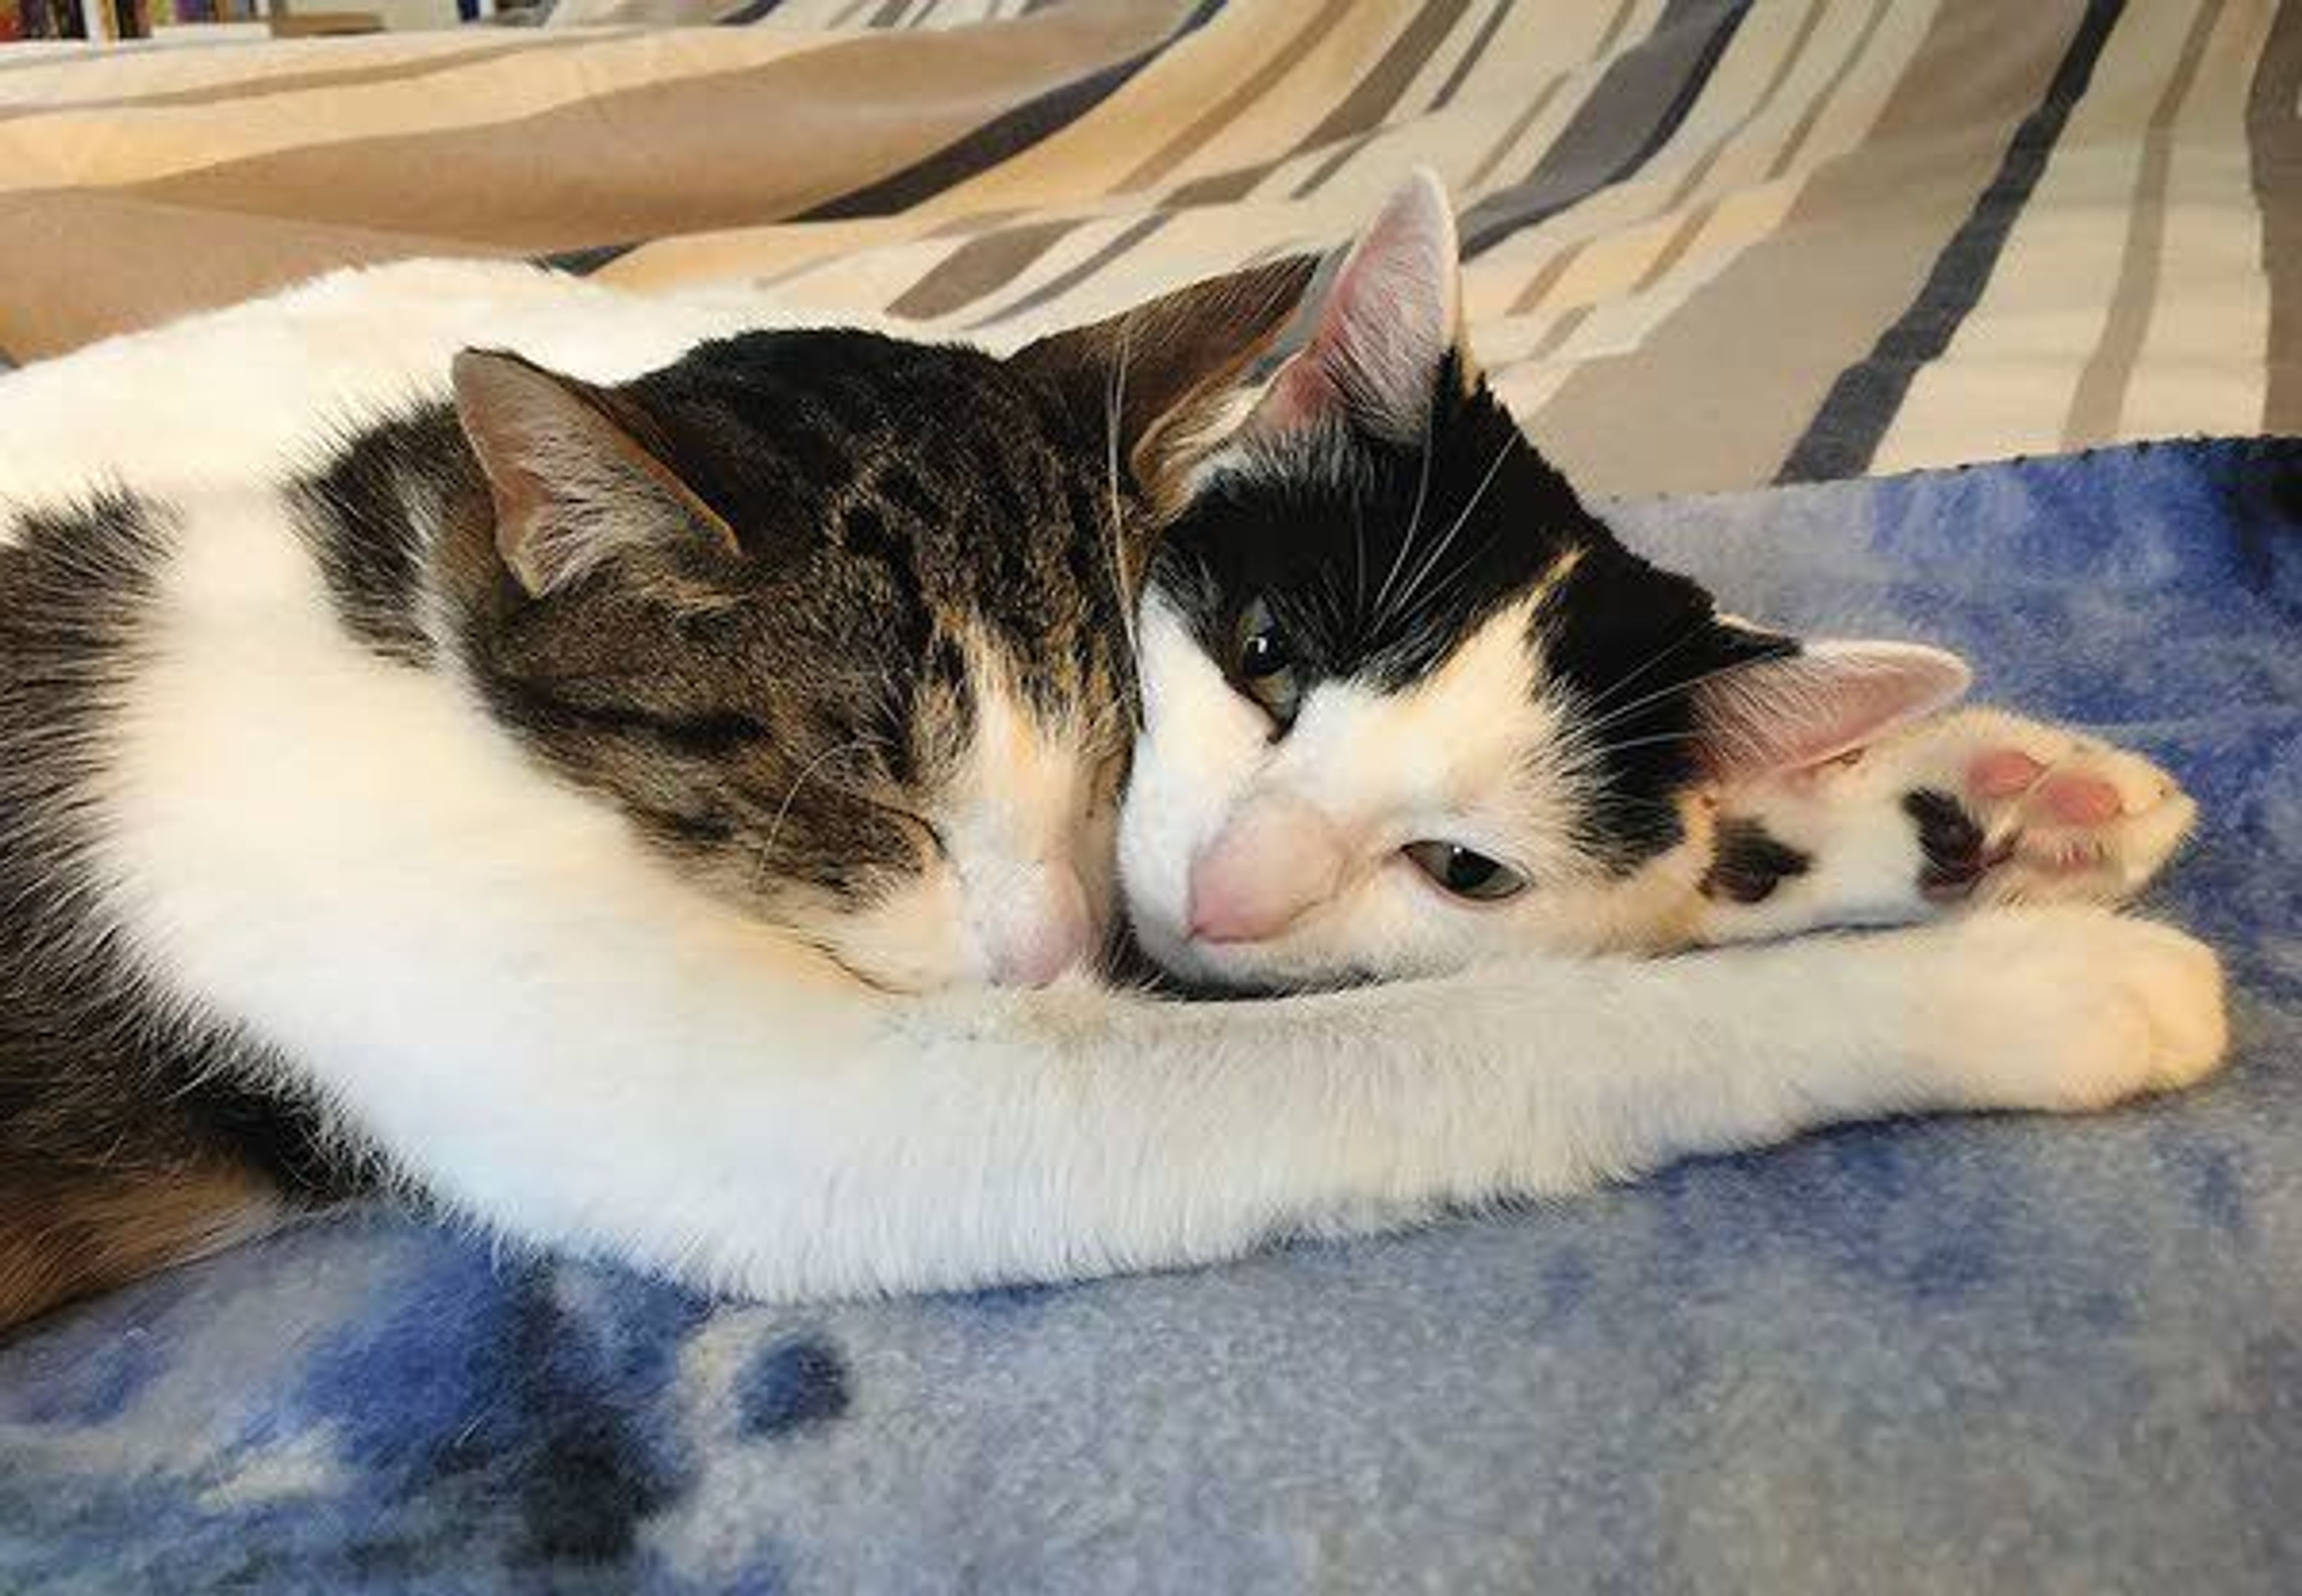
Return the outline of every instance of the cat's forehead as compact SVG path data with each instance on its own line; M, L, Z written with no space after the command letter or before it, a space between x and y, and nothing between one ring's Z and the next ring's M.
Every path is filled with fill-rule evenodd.
M1057 468L1086 469L1096 457L1085 433L1034 384L1001 361L970 347L913 342L853 330L792 330L752 332L701 345L676 364L634 382L626 391L651 419L651 438L699 491L734 500L725 508L753 517L771 515L777 498L798 508L884 488L923 508L987 491L996 484L1026 490Z
M795 392L844 396L859 412L877 406L899 409L915 392L954 385L1003 386L1004 363L970 346L916 341L853 328L760 329L699 343L676 363L638 381L665 397L684 391L737 407Z
M769 596L780 630L885 651L885 644L921 667L955 657L934 642L976 632L1009 654L1094 655L1097 630L1118 631L1112 541L1100 524L1105 455L1096 436L1006 364L971 348L917 343L849 330L758 332L701 346L677 365L633 385L669 468L730 530ZM1040 679L1063 677L1059 660Z
M1190 609L1213 647L1248 596L1262 598L1282 617L1304 665L1316 676L1355 677L1392 691L1430 676L1489 620L1554 580L1570 556L1608 535L1498 407L1481 398L1445 418L1418 444L1400 444L1337 427L1233 449L1206 479L1198 502L1170 536L1161 574Z

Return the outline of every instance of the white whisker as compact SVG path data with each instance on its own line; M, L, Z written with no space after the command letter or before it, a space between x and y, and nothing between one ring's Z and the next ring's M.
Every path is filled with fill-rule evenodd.
M1673 682L1617 707L1581 728L1586 735L1594 734L1619 722L1642 709L1679 692L1688 691L1707 682L1733 674L1768 661L1752 659L1738 661L1701 672L1694 676Z
M1401 591L1398 603L1402 610L1411 605L1415 596L1455 542L1491 487L1501 467L1519 441L1515 433L1507 438L1486 472L1449 530L1438 540Z
M866 735L836 745L820 752L802 768L779 803L758 852L759 867L753 877L754 890L770 866L774 848L781 828L800 791L816 770L838 755L858 749L885 744L884 739Z
M1433 459L1433 407L1425 412L1421 445L1421 459L1417 491L1407 527L1390 568L1376 595L1368 631L1376 630L1389 613L1387 599L1416 540L1426 504Z
M1669 733L1634 738L1625 741L1600 744L1591 750L1587 757L1594 763L1616 755L1644 747L1670 744L1693 744L1698 739L1693 733Z
M1617 678L1588 702L1586 709L1594 713L1604 708L1610 700L1651 669L1715 624L1711 617L1704 617L1695 622L1669 643L1651 653L1638 666Z
M1366 612L1366 555L1365 508L1363 500L1355 497L1353 500L1353 514L1355 535L1356 569L1353 615L1363 617Z
M1122 632L1129 662L1130 715L1140 724L1140 654L1134 612L1134 583L1125 558L1124 520L1120 473L1121 433L1126 376L1131 351L1131 315L1122 319L1119 329L1120 345L1111 385L1106 391L1106 454L1110 549Z

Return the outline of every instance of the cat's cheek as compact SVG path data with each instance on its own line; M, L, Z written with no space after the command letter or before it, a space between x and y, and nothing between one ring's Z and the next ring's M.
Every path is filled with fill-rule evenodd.
M1164 785L1158 772L1139 766L1123 808L1118 853L1119 892L1123 912L1147 952L1171 969L1188 937L1189 869L1202 819L1164 803Z
M1357 968L1417 976L1447 974L1525 949L1517 906L1511 903L1469 903L1452 899L1404 858L1394 858L1361 891L1348 914L1336 915L1336 924L1359 945L1336 949L1335 957L1347 959Z
M927 869L866 909L833 915L819 930L823 942L845 967L878 986L900 992L927 992L954 986L982 984L988 973L965 933L965 899L955 873L939 865Z

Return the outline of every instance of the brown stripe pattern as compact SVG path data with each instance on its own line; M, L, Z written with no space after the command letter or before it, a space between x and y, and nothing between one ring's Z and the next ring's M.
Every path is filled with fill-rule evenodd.
M752 287L783 315L894 316L929 333L1008 341L1114 308L1184 279L1340 240L1411 164L1436 167L1461 200L1473 331L1490 375L1567 470L1600 492L1703 490L1944 464L2184 433L2302 429L2302 0L559 0L547 29L11 55L0 61L0 349L21 362L347 264L440 254L541 258L641 292Z

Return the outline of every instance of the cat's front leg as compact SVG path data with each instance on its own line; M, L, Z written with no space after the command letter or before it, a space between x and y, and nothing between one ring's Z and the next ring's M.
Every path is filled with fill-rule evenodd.
M2190 830L2197 807L2167 773L2139 756L2067 728L1978 707L1929 718L1824 767L1769 775L1719 794L1713 866L1704 878L1696 940L1714 945L1828 927L1911 923L2015 903L2128 903L2156 877Z
M1525 959L1446 978L1255 1003L1173 1004L1087 986L888 998L805 974L786 953L737 927L623 914L554 942L557 961L439 958L438 938L469 932L501 948L533 907L505 896L484 922L447 927L411 901L400 927L426 950L378 983L373 960L320 961L271 1011L322 1088L407 1176L449 1205L530 1240L612 1255L697 1282L770 1298L946 1288L1179 1266L1239 1256L1277 1234L1395 1229L1450 1205L1583 1190L1690 1155L1768 1145L1826 1124L1909 1112L1972 1109L2083 1110L2193 1081L2216 1066L2224 1046L2220 970L2211 951L2175 930L2085 908L2021 909L1869 937L1827 937L1663 959ZM376 945L389 895L363 897L363 948ZM394 1012L452 1019L422 1036L392 1033Z
M1093 990L954 998L888 1012L894 1029L834 1075L848 1110L803 1124L785 1113L786 1155L768 1164L815 1222L745 1227L723 1273L770 1292L913 1288L1063 1277L1214 1261L1287 1231L1346 1232L1395 1228L1446 1205L1584 1190L1691 1155L1769 1145L1818 1126L1909 1112L1971 1109L2081 1111L2195 1081L2221 1062L2225 1041L2220 970L2213 953L2179 931L2088 909L2021 910L1869 937L1828 937L1668 960L1520 961L1453 978L1259 1004L1163 1004Z

